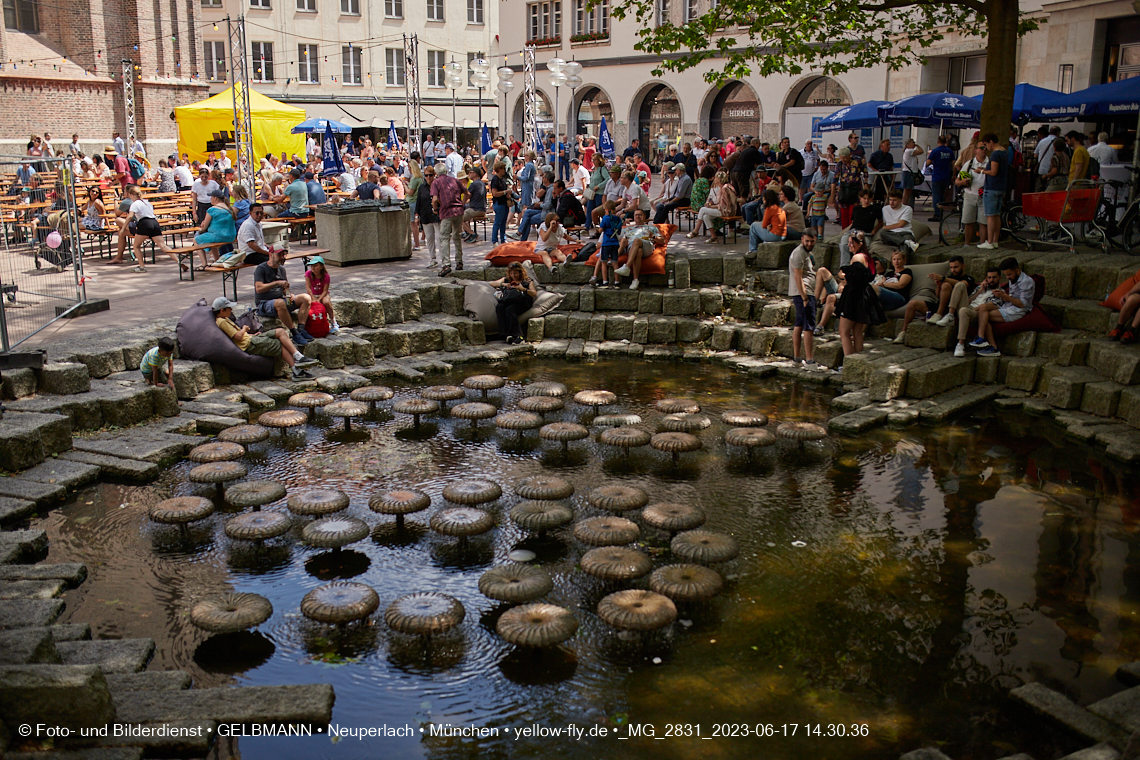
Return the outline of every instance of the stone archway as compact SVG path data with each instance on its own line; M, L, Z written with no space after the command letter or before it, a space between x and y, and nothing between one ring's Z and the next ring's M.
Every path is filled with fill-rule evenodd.
M540 88L536 88L536 95L537 109L536 120L540 132L545 133L552 126L553 118L553 109L551 105L551 101ZM516 99L512 110L511 123L515 133L521 141L525 135L524 124L524 93L520 92Z
M763 119L762 105L754 89L747 83L737 80L728 83L722 87L712 90L706 95L707 109L707 127L705 137L712 139L726 139L731 136L760 136Z
M830 77L814 75L804 77L792 86L785 97L782 113L781 133L791 138L793 147L800 148L808 138L821 139L824 137L814 132L814 124L820 119L845 106L852 105L853 101L849 90L840 80Z
M670 85L659 81L655 81L645 84L631 102L629 141L636 137L641 141L643 155L650 164L659 164L660 143L667 145L677 143L683 135L684 129L683 111L679 95Z
M587 134L598 138L601 119L606 118L607 128L611 130L611 136L614 124L612 100L604 89L596 85L587 84L577 90L570 111L568 123L570 127L569 134Z

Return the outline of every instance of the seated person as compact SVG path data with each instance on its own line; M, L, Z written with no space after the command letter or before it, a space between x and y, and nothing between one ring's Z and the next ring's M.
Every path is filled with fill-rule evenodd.
M295 168L290 171L291 182L285 187L282 195L277 198L275 202L288 205L288 209L278 214L278 218L302 218L308 216L310 212L308 208L309 194L300 169Z
M539 228L539 239L536 244L535 250L552 274L556 272L559 264L565 261L566 257L559 249L565 231L556 212L548 212L543 223Z
M565 185L562 180L557 180L555 184L557 196L556 212L564 227L572 227L584 225L586 218L585 211L579 198L572 193L567 191Z
M779 198L781 206L785 212L786 222L786 240L799 240L808 227L803 212L797 200L799 193L797 189L785 184L781 186Z
M934 295L938 300L911 299L908 303L903 324L894 342L899 344L904 343L906 330L917 314L931 314L930 322L939 326L947 326L953 322L953 311L948 311L945 317L935 318L934 311L940 312L948 306L956 285L963 283L965 292L972 291L976 285L975 280L964 273L964 262L961 256L955 255L950 260L948 275L944 277L936 273L931 273L927 276L935 283Z
M223 245L232 244L236 237L236 214L230 205L229 196L225 190L218 189L210 193L211 204L201 222L199 232L195 234L195 245L214 245L214 248L202 248L199 252L203 265L196 267L197 271L204 271L210 263L206 253L212 249L216 254ZM215 260L220 258L215 254Z
M140 363L139 369L148 384L163 387L174 388L173 373L173 353L175 346L174 341L170 338L165 336L159 339L157 346L147 351Z
M1137 333L1140 332L1140 282L1131 288L1125 296L1120 311L1117 325L1110 331L1109 336L1110 340L1118 340L1123 344L1130 344L1135 342ZM1131 324L1128 323L1131 317Z
M983 282L975 288L968 290L964 281L954 287L950 304L950 314L957 314L959 322L958 327L958 341L954 351L954 357L964 357L967 334L971 323L978 320L978 311L984 304L989 303L999 307L1004 303L994 293L999 290L1000 272L999 267L989 267Z
M647 256L651 256L656 246L666 244L657 226L649 224L647 211L639 208L634 211L633 225L622 232L618 253L619 259L623 252L628 252L627 263L615 271L615 288L618 276L632 275L629 290L637 290L639 286L639 277L642 259Z
M885 311L889 312L895 309L905 306L909 300L909 296L913 283L913 273L906 265L906 254L901 251L894 251L891 256L891 269L884 273L884 278L880 285L879 294L880 301Z
M248 326L239 328L233 320L233 307L238 305L224 296L220 296L213 301L212 308L217 326L245 353L275 358L279 355L290 369L292 379L309 379L314 377L303 368L317 364L317 360L304 357L291 342L285 328L275 328L273 337L261 334L250 335Z
M853 230L863 232L868 245L874 236L883 226L881 207L873 203L873 192L868 189L862 189L858 195L859 204L852 209L852 221L850 226L844 229L840 239L841 261L842 265L849 263L843 260L843 253L847 250L846 241Z
M881 209L881 230L878 238L883 242L896 247L906 245L912 253L917 250L919 244L915 241L911 224L913 216L913 209L902 204L902 191L896 188L891 190L888 195L888 206Z
M486 219L486 187L482 179L483 171L480 167L473 165L468 169L467 176L469 181L467 191L469 198L462 216L462 223L464 242L473 243L478 242L478 236L474 231L471 224L472 219Z
M257 266L254 273L255 293L255 304L258 315L264 319L278 319L290 333L294 343L301 346L315 339L305 331L304 326L307 320L311 299L307 293L294 295L288 292L290 287L281 252L269 248L267 261ZM292 316L293 311L297 312L296 327Z
M315 174L311 171L305 171L304 176L308 197L308 204L311 206L321 205L328 202L326 193L320 182L315 179Z
M1008 290L998 288L992 292L996 300L983 303L978 309L978 337L968 345L978 350L978 356L1001 356L1000 351L996 347L992 326L993 322L1013 322L1027 315L1032 308L1035 294L1035 281L1022 271L1016 258L1008 257L1001 262L1000 267L1007 281Z

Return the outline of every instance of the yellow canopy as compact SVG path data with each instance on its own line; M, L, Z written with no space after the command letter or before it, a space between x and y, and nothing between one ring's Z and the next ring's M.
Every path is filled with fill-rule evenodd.
M280 102L266 96L251 88L249 94L254 155L255 161L269 153L279 154L283 151L289 154L304 155L305 136L289 134L292 127L306 119L306 111ZM232 87L205 100L174 109L179 132L178 151L189 155L191 160L205 160L208 154L206 143L215 139L215 133L232 133L234 116Z

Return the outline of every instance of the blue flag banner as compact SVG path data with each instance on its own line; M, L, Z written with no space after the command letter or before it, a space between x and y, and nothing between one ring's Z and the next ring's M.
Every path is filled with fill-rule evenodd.
M491 150L492 146L488 128L485 122L482 126L481 135L481 153L485 154Z
M344 167L331 123L327 123L325 129L322 141L323 167L322 172L322 176L334 175L338 175L344 172Z
M396 129L394 125L394 121L390 119L390 126L388 132L387 146L389 150L394 150L400 148L400 143Z
M611 160L616 157L615 147L604 116L603 115L600 126L598 143L600 151L605 158Z

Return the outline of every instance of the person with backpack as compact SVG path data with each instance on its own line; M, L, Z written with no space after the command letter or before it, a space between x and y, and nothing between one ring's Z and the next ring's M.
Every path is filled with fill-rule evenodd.
M327 270L323 257L317 256L309 260L309 268L304 277L307 289L312 301L309 314L310 322L319 321L324 318L328 325L327 334L337 334L340 329L336 321L331 299L330 290L331 279ZM307 323L306 330L318 329L312 333L315 337L324 337L316 333L323 331Z

